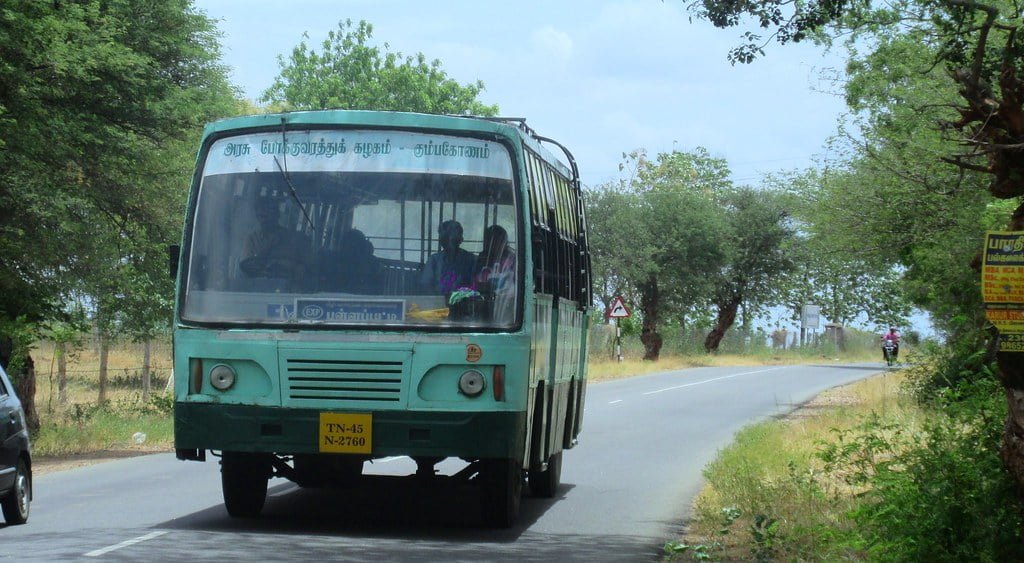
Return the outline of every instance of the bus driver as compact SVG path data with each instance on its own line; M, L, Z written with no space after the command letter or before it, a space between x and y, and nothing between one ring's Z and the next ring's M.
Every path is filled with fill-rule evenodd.
M258 224L256 228L245 240L242 247L240 267L244 273L251 277L301 279L305 268L302 257L308 253L308 246L302 235L281 225L281 213L279 200L268 197L261 197L254 203L254 211Z

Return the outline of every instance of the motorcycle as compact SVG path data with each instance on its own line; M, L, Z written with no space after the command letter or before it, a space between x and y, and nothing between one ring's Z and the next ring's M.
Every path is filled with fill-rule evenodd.
M893 366L896 361L896 344L891 340L885 340L883 343L883 351L887 366Z

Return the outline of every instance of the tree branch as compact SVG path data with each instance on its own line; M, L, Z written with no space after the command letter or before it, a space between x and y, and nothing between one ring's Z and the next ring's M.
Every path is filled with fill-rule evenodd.
M971 67L970 85L973 90L977 90L981 76L989 32L994 25L999 12L998 8L982 4L972 0L946 0L951 5L984 12L987 14L985 23L981 27L979 32L978 41L974 50L973 59Z

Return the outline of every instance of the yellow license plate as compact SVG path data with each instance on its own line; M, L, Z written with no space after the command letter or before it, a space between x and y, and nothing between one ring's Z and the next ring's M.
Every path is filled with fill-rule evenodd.
M372 447L372 414L328 413L320 413L319 426L319 451L326 453L347 453L370 454Z

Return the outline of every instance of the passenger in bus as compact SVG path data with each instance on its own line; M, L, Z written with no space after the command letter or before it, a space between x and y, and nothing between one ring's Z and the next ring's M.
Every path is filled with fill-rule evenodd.
M514 274L515 264L515 253L509 248L507 231L499 225L493 225L485 229L483 240L483 250L476 260L474 281L479 285L487 282L493 286L507 277L508 272Z
M474 280L476 288L489 300L493 302L492 320L500 324L511 322L514 311L516 292L515 278L516 256L513 250L509 247L507 231L498 224L485 228L483 240L483 250L477 259Z
M251 277L274 278L286 278L294 281L301 280L306 269L309 246L307 239L293 229L289 229L281 224L281 212L279 200L268 197L261 197L254 203L254 211L258 225L243 243L239 266L244 273Z
M339 242L340 253L339 262L337 266L339 287L343 291L357 293L376 293L380 291L383 280L383 270L380 262L374 254L374 247L361 230L351 229L344 234Z
M442 250L430 256L421 273L420 284L429 291L436 291L446 296L458 289L464 287L470 287L472 283L476 259L472 253L460 248L463 238L463 227L459 222L452 220L441 222L439 229L439 242Z

